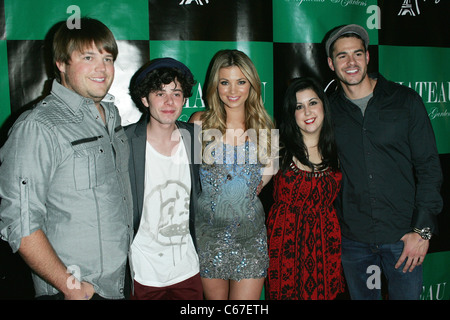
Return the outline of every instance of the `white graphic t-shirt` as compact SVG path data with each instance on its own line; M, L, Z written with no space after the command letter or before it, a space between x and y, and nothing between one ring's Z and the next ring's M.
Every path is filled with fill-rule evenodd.
M172 156L166 156L159 153L147 142L146 149L144 200L143 212L139 228L131 247L131 253L132 267L135 275L134 279L141 284L149 286L160 287L172 285L188 279L199 272L198 258L189 229L189 211L191 184L189 162L184 145L181 140Z

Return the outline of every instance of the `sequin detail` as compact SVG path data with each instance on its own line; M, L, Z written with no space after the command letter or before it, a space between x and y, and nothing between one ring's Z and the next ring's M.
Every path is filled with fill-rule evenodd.
M212 153L214 164L201 164L200 175L202 183L202 194L199 199L199 210L196 216L196 228L197 240L200 263L200 272L202 277L239 280L250 278L260 278L265 277L268 266L267 241L266 229L264 223L265 215L263 207L255 192L261 179L262 165L256 160L256 146L250 141L241 146L232 146L221 144Z

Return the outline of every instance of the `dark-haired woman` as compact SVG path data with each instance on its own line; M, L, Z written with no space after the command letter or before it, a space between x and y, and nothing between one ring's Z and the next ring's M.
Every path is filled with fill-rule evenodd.
M274 202L269 213L267 223L270 264L266 285L268 299L285 299L322 300L333 299L343 290L344 286L341 263L341 246L340 229L333 203L339 190L342 176L338 169L338 162L327 98L322 88L313 79L302 78L293 80L287 90L283 104L282 117L279 122L281 150L280 169L274 177Z

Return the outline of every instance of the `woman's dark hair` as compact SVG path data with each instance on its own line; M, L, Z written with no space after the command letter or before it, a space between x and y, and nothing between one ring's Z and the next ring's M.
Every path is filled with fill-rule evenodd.
M286 171L290 164L294 155L303 165L312 169L312 171L321 170L329 167L333 170L338 170L338 161L333 127L328 99L321 85L315 80L311 78L297 78L292 81L286 91L282 108L282 112L279 125L281 150L280 152L281 158L281 170ZM296 93L307 89L311 89L316 93L323 104L324 114L324 120L319 137L318 149L323 161L319 164L310 163L307 147L305 146L302 134L296 122L295 113L297 104Z
M133 79L130 88L130 94L137 108L144 114L148 112L148 108L143 105L141 98L148 97L150 92L161 90L163 86L175 81L176 80L180 83L184 98L188 98L192 96L192 89L196 81L191 77L187 77L183 71L177 68L165 67L161 67L148 73L143 80L137 83ZM139 75L138 71L135 75Z

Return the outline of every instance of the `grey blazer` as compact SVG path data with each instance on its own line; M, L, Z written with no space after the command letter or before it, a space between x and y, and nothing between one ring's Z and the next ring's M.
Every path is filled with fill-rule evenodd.
M148 115L143 115L137 123L130 125L124 128L128 138L130 147L129 172L130 175L131 189L133 197L133 216L134 236L137 233L142 215L143 206L144 188L145 170L146 130L148 119ZM189 228L195 246L196 246L195 227L195 213L197 209L197 199L201 192L201 188L199 174L201 147L199 139L194 134L194 124L176 121L177 128L185 130L180 130L190 163L191 185L190 208Z

